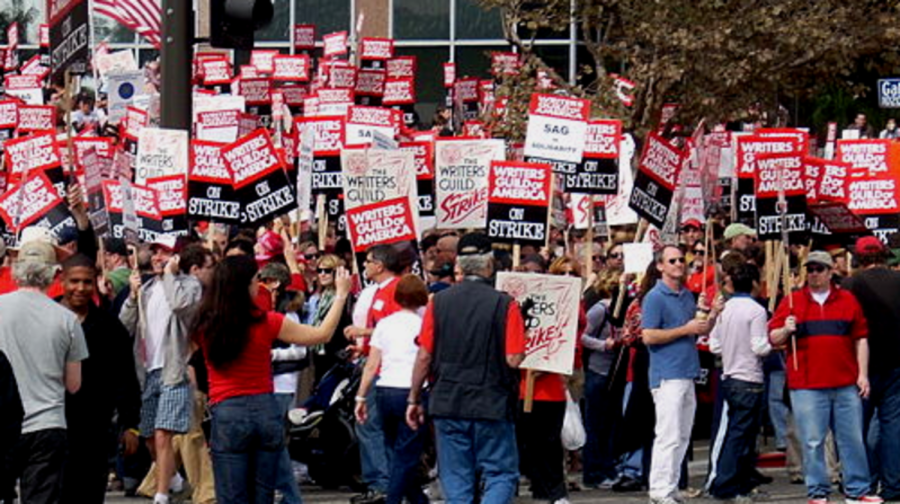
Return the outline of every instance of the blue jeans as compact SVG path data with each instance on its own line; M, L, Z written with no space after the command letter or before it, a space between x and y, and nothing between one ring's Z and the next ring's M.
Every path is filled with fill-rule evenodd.
M418 471L423 450L426 431L424 427L413 431L406 423L407 400L409 395L409 388L376 387L376 397L384 431L385 444L390 455L390 476L387 494L387 504L400 504L404 498L411 504L427 503L428 499L423 493Z
M273 394L260 394L230 398L212 406L211 452L215 479L216 496L218 504L269 504L273 502L277 471L285 443L284 420L281 408Z
M709 489L710 494L719 499L729 499L742 495L747 495L756 485L752 482L755 471L756 453L755 445L760 425L760 411L762 406L764 387L763 383L755 383L726 378L722 383L727 409L727 425L720 425L720 429L726 429L723 439L722 447L715 465L715 473Z
M837 388L791 390L791 399L795 421L802 447L806 485L809 498L824 498L830 493L831 483L826 466L824 441L830 424L833 432L842 467L842 481L846 494L851 497L858 497L866 495L870 492L871 481L863 436L863 420L862 403L855 385Z
M302 504L302 500L297 482L294 476L292 466L291 460L287 446L285 446L280 457L276 477L276 482L275 489L283 494L282 504ZM277 393L275 396L279 403L282 413L284 419L293 404L294 394Z
M608 377L604 375L586 369L584 390L586 443L583 448L583 481L585 485L598 485L607 479L614 479L617 473L615 463L612 431L613 421L619 410L610 401L611 395L608 389Z
M779 449L786 449L787 445L787 439L786 437L788 408L784 401L784 397L786 376L784 370L774 370L769 372L768 377L768 412L775 434L776 447Z
M485 487L480 502L484 504L507 504L513 500L518 484L518 457L514 424L510 421L497 421L437 418L433 421L436 433L439 475L447 504L467 504L475 502L476 473Z
M644 464L643 459L644 448L639 448L622 454L617 468L619 477L642 481L644 472L643 468ZM633 382L627 382L623 391L622 406L622 415L625 416L633 389Z
M879 431L877 446L877 452L880 463L878 467L880 481L882 488L881 496L887 500L900 500L900 369L896 369L888 373L871 377L871 399L877 410L877 416Z
M381 417L376 398L376 387L372 386L367 396L367 420L363 425L356 424L356 431L359 443L362 478L369 490L387 493L390 478L388 470L390 461L387 454Z

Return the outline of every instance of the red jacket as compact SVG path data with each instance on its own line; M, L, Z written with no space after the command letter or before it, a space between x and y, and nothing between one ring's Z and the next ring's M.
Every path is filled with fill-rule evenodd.
M859 373L855 346L857 340L867 337L868 329L862 309L853 294L833 285L823 306L813 299L808 287L792 293L794 306L791 311L788 298L782 299L769 325L769 330L781 329L790 314L797 318L797 369L794 368L794 359L790 338L787 342L786 368L789 389L811 389L843 387L855 384Z

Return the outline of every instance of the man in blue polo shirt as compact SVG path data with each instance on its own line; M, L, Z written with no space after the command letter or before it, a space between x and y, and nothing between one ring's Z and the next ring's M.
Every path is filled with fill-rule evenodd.
M655 255L656 266L663 276L653 289L645 295L642 304L642 338L649 351L650 357L649 381L655 406L656 424L649 479L650 504L675 504L680 501L678 487L682 462L689 444L696 406L694 380L699 374L699 359L694 336L709 333L718 311L711 311L707 320L695 318L697 308L692 294L683 287L685 260L680 248L668 244Z

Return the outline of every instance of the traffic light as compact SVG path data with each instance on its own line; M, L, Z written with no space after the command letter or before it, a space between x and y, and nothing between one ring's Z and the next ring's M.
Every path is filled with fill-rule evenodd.
M265 26L271 22L274 14L274 8L271 0L210 0L210 43L213 47L224 48L243 49L248 50L253 48L254 40L254 31Z

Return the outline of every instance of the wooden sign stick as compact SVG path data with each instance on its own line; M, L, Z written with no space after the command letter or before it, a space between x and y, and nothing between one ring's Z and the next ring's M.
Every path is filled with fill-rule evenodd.
M526 413L531 413L533 408L534 392L535 379L536 379L534 370L528 369L526 372L526 387L523 410Z
M621 315L628 285L620 284L617 299L617 301L612 318L617 319ZM634 243L640 243L647 228L647 221L640 217L634 240Z

